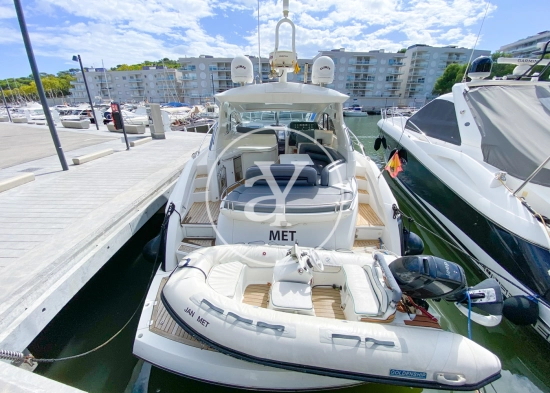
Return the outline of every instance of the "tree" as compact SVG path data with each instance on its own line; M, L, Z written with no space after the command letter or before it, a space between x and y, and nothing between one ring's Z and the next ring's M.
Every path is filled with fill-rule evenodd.
M498 51L491 54L493 62L490 78L507 76L512 74L515 67L515 65L509 64L498 64L497 62L498 58L503 57L512 57L510 54Z
M466 70L467 64L461 65L454 63L447 66L442 76L438 78L434 86L432 93L434 95L438 95L445 94L451 92L454 84L462 81L464 74Z
M405 48L403 48L397 51L399 52L396 53L405 53L407 49Z

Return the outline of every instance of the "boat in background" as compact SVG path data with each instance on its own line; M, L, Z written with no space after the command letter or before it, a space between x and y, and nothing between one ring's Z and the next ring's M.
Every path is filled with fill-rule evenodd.
M490 75L492 60L487 57L476 59L470 69L471 82L455 84L451 93L440 96L409 117L384 115L378 124L382 134L374 146L384 145L386 160L397 153L404 169L396 178L398 185L412 197L458 244L487 276L495 278L499 283L506 297L504 315L515 324L532 325L545 340L550 341L550 218L550 155L550 82L539 80L549 69L549 60L542 57L549 52L549 41L544 47L540 59L526 59L500 58L498 63L517 64L514 74L502 80L482 80ZM544 70L535 70L537 64Z
M355 104L350 107L343 108L343 112L344 116L349 117L366 117L369 115L368 114L365 110L364 112L362 106L358 105L359 104Z

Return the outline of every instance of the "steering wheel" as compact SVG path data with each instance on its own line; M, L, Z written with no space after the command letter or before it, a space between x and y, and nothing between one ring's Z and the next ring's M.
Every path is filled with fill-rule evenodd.
M315 250L311 249L309 253L309 261L314 267L320 271L324 271L324 265L321 259Z

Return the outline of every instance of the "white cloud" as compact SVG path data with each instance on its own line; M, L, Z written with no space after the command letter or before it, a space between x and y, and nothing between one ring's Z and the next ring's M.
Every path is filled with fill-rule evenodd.
M92 6L84 6L80 0L37 0L25 8L34 49L37 54L51 58L68 59L78 51L86 61L98 66L102 58L108 66L158 59L165 57L174 58L206 54L223 57L232 57L238 54L257 54L257 0L95 0ZM473 46L487 3L471 0L332 0L295 0L290 2L290 17L296 24L296 43L300 58L316 56L317 51L343 47L350 51L364 51L378 49L393 51L417 43L436 45L456 44L463 46ZM273 50L275 25L282 16L282 0L260 0L261 53L264 57ZM21 40L20 33L16 28L13 4L8 0L0 0L0 43L14 43ZM204 26L212 22L223 25L226 31L220 35L220 30L208 31ZM289 42L290 30L281 28L281 42ZM488 15L496 11L496 6L490 5ZM38 15L47 15L51 17L42 19Z

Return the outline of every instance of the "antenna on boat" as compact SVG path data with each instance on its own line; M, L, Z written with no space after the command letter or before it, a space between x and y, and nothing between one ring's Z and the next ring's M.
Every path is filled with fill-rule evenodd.
M112 101L111 95L110 93L109 84L108 84L106 72L103 60L102 58L102 64L103 72L107 89L109 98L109 101Z
M485 19L487 14L490 3L491 2L487 2L487 5L485 11L484 17L483 17L481 25L473 48L464 74L462 80L463 83L466 82L466 78L468 70L470 66L471 62L479 37L481 33L484 22Z
M258 79L258 83L262 83L262 79L261 60L260 39L260 0L258 0L258 9L257 13L258 25Z
M271 67L270 78L279 77L279 82L287 82L287 73L293 70L298 66L298 62L295 47L295 24L288 18L289 8L289 0L283 0L283 18L276 24L275 41L275 50L270 53L270 61ZM292 51L287 51L279 50L279 28L283 23L287 23L291 25L292 31Z

